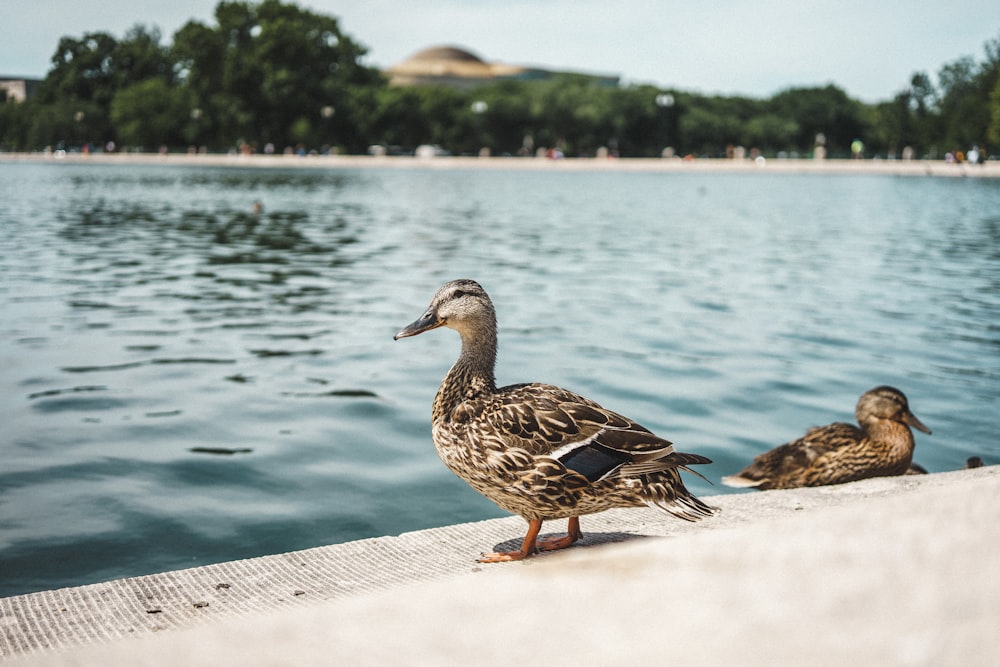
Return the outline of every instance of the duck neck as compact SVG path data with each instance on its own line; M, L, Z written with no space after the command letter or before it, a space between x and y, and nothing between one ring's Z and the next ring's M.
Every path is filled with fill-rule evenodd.
M444 379L435 397L432 417L434 421L450 418L454 409L464 401L493 393L496 388L494 373L497 349L496 326L472 332L462 331L462 348L459 357Z
M865 430L873 441L883 443L890 446L894 459L905 460L908 467L915 447L915 442L912 432L908 426L899 422L888 419L872 419L863 425Z

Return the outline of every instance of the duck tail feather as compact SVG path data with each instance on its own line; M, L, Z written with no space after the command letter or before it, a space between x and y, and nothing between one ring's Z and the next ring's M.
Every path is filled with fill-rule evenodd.
M710 517L720 510L718 508L707 504L695 496L677 497L669 501L665 500L648 500L646 505L666 512L678 518L689 521L694 522L706 517Z
M721 478L721 481L724 485L736 488L756 488L762 484L767 480L761 479L754 480L740 475L729 475Z
M692 469L685 465L682 465L677 468L698 477L703 480L709 484L714 486L714 484L706 477L696 470Z

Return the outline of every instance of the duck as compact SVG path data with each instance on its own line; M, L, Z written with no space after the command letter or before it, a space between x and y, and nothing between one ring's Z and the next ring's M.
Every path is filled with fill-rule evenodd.
M899 389L884 385L870 389L861 395L856 405L855 414L858 425L841 422L809 429L802 438L784 444L757 456L752 463L737 474L721 478L724 485L738 488L781 489L839 484L873 477L918 474L923 470L912 465L915 442L910 426L928 434L932 432L910 410L907 398Z
M567 389L536 382L497 387L495 379L497 348L497 320L494 304L482 286L472 279L450 280L437 290L423 315L394 335L395 341L445 326L458 332L462 342L458 358L442 381L432 402L432 442L443 463L468 485L506 511L521 517L529 524L520 549L483 553L477 562L488 563L518 561L537 553L566 548L583 538L579 517L612 508L653 507L690 522L710 516L717 510L689 492L680 477L679 471L693 472L688 466L712 463L704 456L676 451L670 443L634 421ZM567 519L566 535L539 537L544 521Z

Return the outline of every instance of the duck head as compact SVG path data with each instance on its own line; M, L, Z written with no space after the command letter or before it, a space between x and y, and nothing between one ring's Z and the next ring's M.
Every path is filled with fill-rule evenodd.
M455 329L465 338L488 332L495 336L496 323L494 307L487 293L477 282L467 279L449 281L438 289L422 316L395 334L394 340L412 336L443 326Z
M863 425L869 421L879 419L886 419L902 423L931 435L931 430L927 427L910 411L906 396L898 389L888 386L879 386L864 393L860 398L856 406L855 415L859 423Z

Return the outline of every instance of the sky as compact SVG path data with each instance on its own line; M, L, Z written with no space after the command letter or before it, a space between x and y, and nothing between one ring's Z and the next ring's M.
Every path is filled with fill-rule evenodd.
M341 30L369 50L363 62L373 67L388 68L427 46L447 45L463 47L488 61L619 76L624 83L647 84L693 92L765 98L790 87L837 85L854 98L867 102L885 101L907 87L913 72L925 72L933 76L945 65L967 55L982 63L985 42L1000 39L1000 3L987 0L899 0L891 3L868 0L719 0L709 3L674 0L296 0L295 5L339 19ZM135 24L159 27L166 43L190 19L214 26L215 0L0 0L0 74L43 78L60 38L102 30L120 38Z

